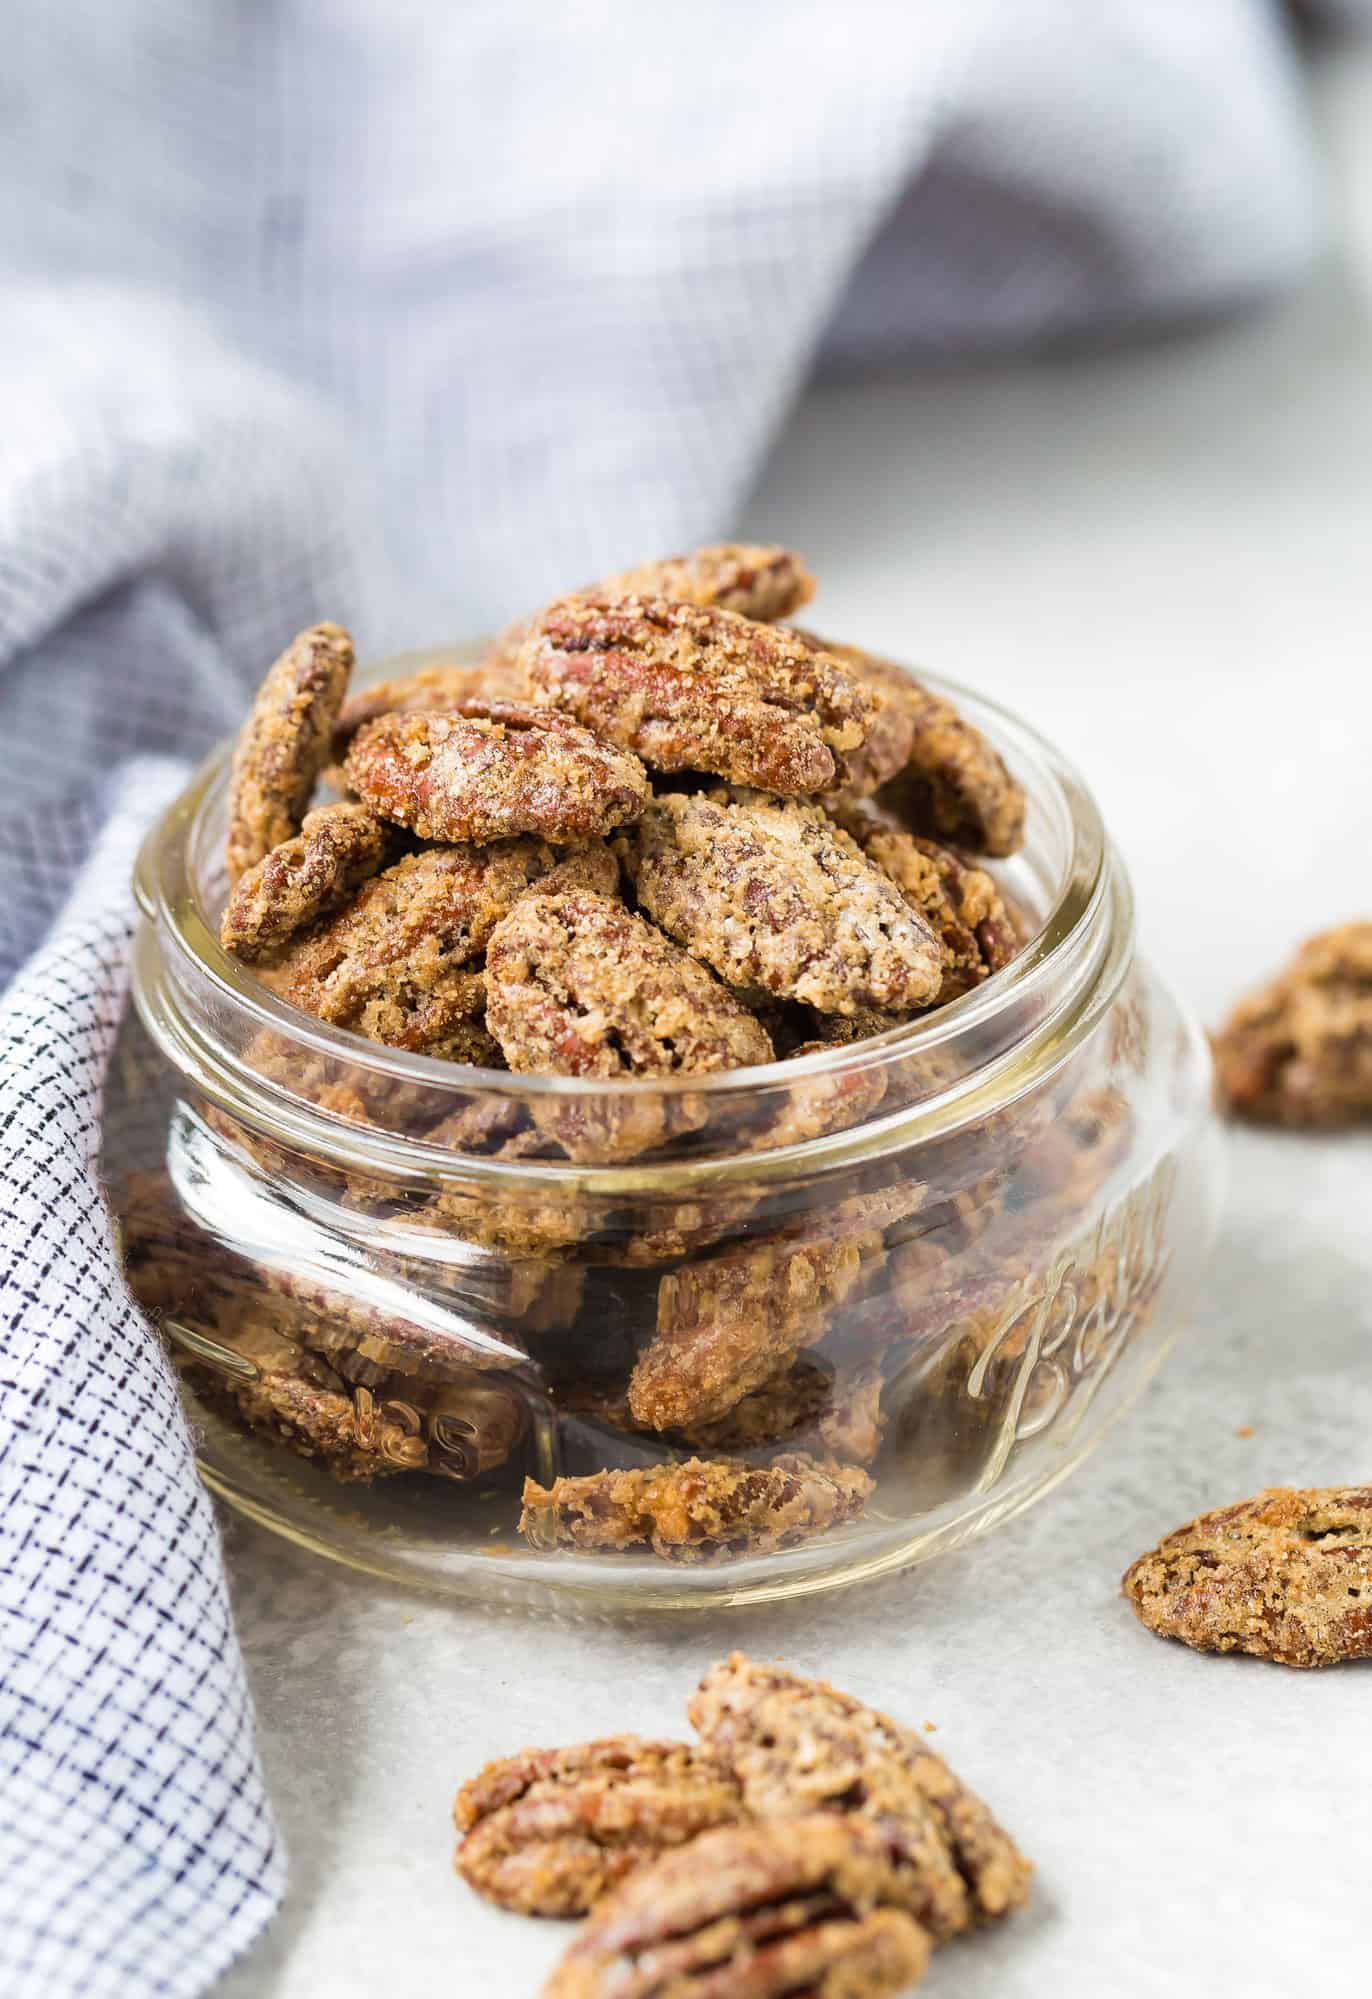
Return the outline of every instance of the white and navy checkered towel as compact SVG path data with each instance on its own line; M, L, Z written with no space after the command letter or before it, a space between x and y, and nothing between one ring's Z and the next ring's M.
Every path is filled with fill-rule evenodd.
M287 635L322 613L353 622L367 651L492 623L550 589L725 529L792 394L823 345L847 359L1128 320L1237 297L1297 275L1318 241L1316 186L1291 51L1263 0L788 0L740 7L735 0L475 0L461 8L409 0L10 1L0 93L0 793L0 980L18 970L0 1011L0 1986L6 1999L199 1994L254 1936L280 1898L284 1865L262 1786L215 1533L166 1366L117 1277L95 1176L104 1067L125 995L130 865L139 833Z

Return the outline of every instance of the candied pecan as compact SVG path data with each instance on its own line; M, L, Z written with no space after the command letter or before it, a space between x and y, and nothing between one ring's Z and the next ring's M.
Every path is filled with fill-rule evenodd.
M667 1853L614 1890L583 1925L544 1990L544 1999L777 1999L892 1999L921 1977L929 1958L929 1939L917 1922L888 1903L891 1871L878 1836L858 1822L814 1814L779 1826L727 1826L706 1833L686 1848Z
M777 793L802 794L823 790L838 781L836 757L863 742L874 699L825 652L815 652L783 631L722 610L648 597L569 597L547 608L532 626L522 660L535 696L566 710L601 735L632 750L659 771L704 770Z
M816 583L800 557L784 547L773 545L726 544L699 549L689 555L662 559L613 576L596 586L592 594L602 598L649 597L719 608L765 623L789 617L813 597Z
M943 952L926 920L909 907L895 885L817 805L747 794L667 795L655 799L638 827L636 889L640 905L664 928L732 984L806 1002L825 1013L851 1014L868 1007L910 1011L934 1000L943 977Z
M836 1462L866 1466L873 1463L881 1450L887 1419L883 1408L884 1380L880 1365L872 1360L857 1369L838 1372L829 1405L821 1414L815 1426L815 1446Z
M1232 1506L1208 1512L1170 1534L1126 1571L1122 1586L1140 1620L1153 1631L1204 1651L1239 1651L1294 1668L1312 1668L1372 1656L1372 1486L1297 1490L1276 1487Z
M367 884L353 902L288 948L278 971L278 990L303 1010L381 1042L414 1050L487 1063L495 1048L481 1021L486 994L480 967L483 950L497 922L535 880L556 863L546 844L527 838L481 849L462 846L431 847L403 859Z
M879 1269L883 1253L882 1234L851 1209L800 1224L790 1233L746 1240L666 1274L660 1280L655 1334L639 1355L630 1383L629 1402L635 1422L648 1430L678 1430L719 1419L788 1364L797 1352L823 1335L836 1308Z
M638 916L603 895L580 893L523 896L491 936L487 952L487 1021L513 1071L595 1078L701 1074L768 1061L772 1051L763 1029L714 977ZM536 1119L578 1159L629 1158L700 1122L702 1112L686 1098L665 1094L615 1103L569 1099L532 1105Z
M268 671L239 736L233 760L226 856L231 881L297 834L312 791L327 758L330 735L345 694L354 656L351 637L335 624L320 624L299 634Z
M1025 807L1023 792L988 739L945 698L934 693L897 664L851 646L820 640L830 654L875 695L879 694L904 709L912 722L913 738L906 764L890 781L885 800L915 829L985 854L1002 857L1015 852L1022 842ZM870 774L859 765L854 793L871 790Z
M1308 940L1283 974L1239 1003L1213 1042L1221 1099L1231 1113L1256 1121L1312 1128L1334 1128L1372 1118L1372 921L1346 924Z
M281 1338L270 1326L241 1326L228 1349L256 1371L253 1379L240 1379L214 1366L177 1361L209 1403L224 1408L246 1427L290 1448L296 1455L319 1461L340 1483L370 1483L373 1479L422 1468L425 1454L422 1442L384 1415L377 1416L371 1390L361 1389L362 1414L346 1381L320 1356Z
M800 1432L811 1430L829 1406L833 1390L833 1369L816 1358L800 1356L751 1391L721 1417L674 1432L674 1438L711 1456L725 1457L792 1440ZM625 1414L631 1424L633 1419L625 1394Z
M904 829L894 815L873 800L840 795L830 808L838 824L857 842L866 856L894 881L911 908L920 913L938 937L944 950L944 975L936 1002L941 1005L961 995L1009 962L1019 948L1013 925L992 876L966 862L956 851Z
M562 1749L525 1751L490 1763L458 1792L453 1814L462 1838L455 1865L468 1884L489 1901L525 1914L562 1917L584 1914L613 1886L666 1849L683 1846L708 1829L736 1821L743 1814L738 1787L730 1772L706 1752L684 1744L622 1735Z
M773 1551L810 1539L862 1512L873 1481L861 1469L829 1467L799 1453L780 1455L765 1466L696 1458L670 1465L559 1478L546 1488L526 1479L519 1531L537 1548L619 1552L647 1545L659 1558L690 1563Z
M852 1046L909 1024L909 1016L861 1008L850 1016L821 1014L806 1008L808 1037L789 1050L789 1056L794 1059L830 1048Z
M215 1311L202 1321L189 1314L162 1319L180 1368L207 1402L300 1456L317 1461L340 1483L367 1483L377 1478L424 1471L465 1482L506 1461L524 1432L524 1407L513 1391L467 1369L463 1380L451 1366L445 1378L418 1378L360 1363L357 1349L326 1356L281 1329L292 1320L258 1317L261 1300L237 1311Z
M842 1464L868 1466L879 1453L884 1427L880 1407L883 1380L878 1366L872 1362L857 1370L837 1372L819 1355L803 1355L742 1399L722 1417L676 1434L675 1439L717 1457L755 1451L781 1443Z
M869 1823L878 1831L892 1864L894 1881L885 1898L906 1908L939 1939L1018 1907L1027 1897L1031 1868L981 1800L967 1790L919 1735L828 1684L734 1654L707 1673L687 1710L704 1743L736 1772L749 1813L767 1821L829 1810Z
M354 736L366 724L384 714L433 714L458 709L464 702L519 701L526 695L524 680L511 659L492 656L477 662L436 664L359 689L345 701L331 736L331 757L341 767Z
M351 788L382 817L408 827L423 839L484 844L525 834L563 843L590 840L637 816L650 795L646 772L632 753L602 741L557 711L519 703L465 703L461 713L381 715L358 730L348 751L344 774Z
M882 683L875 676L858 672L875 702L863 743L841 756L839 776L843 796L854 798L870 794L898 774L907 763L914 745L915 725L912 709L904 697L904 688ZM808 648L840 658L852 649L838 647L802 628L788 627L792 635ZM852 650L853 664L861 669L867 656Z
M611 899L617 895L620 882L620 866L614 851L603 841L596 840L570 850L535 883L535 892L545 896L585 890Z
M882 1102L886 1088L886 1076L876 1067L798 1079L788 1086L784 1099L769 1106L765 1123L751 1149L770 1150L807 1142L863 1123ZM827 1044L814 1041L798 1045L789 1052L793 1060L818 1051Z
M270 953L317 918L338 907L383 866L390 838L388 828L364 805L343 803L324 806L306 815L299 835L276 847L240 877L231 894L221 923L221 941L225 948L248 962Z

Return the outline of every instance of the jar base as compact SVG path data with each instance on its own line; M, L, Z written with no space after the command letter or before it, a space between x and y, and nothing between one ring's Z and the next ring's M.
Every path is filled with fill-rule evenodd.
M210 1492L233 1511L295 1545L364 1575L449 1598L594 1618L647 1611L678 1611L775 1603L876 1580L959 1548L1043 1499L1080 1466L1150 1384L1184 1326L1157 1344L1103 1419L1085 1428L1018 1478L937 1509L916 1526L867 1518L805 1547L713 1565L677 1566L636 1556L548 1556L514 1543L514 1500L492 1493L488 1521L454 1539L435 1521L432 1482L424 1494L402 1486L348 1487L260 1443L193 1405L200 1475Z

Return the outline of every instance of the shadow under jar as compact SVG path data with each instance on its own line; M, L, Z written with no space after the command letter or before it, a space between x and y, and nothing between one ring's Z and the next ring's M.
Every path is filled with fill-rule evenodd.
M229 1502L288 1536L358 1567L452 1592L607 1608L780 1598L874 1575L949 1547L1011 1515L1067 1474L1149 1379L1183 1325L1214 1230L1219 1176L1204 1040L1134 953L1131 892L1088 791L1054 750L1008 714L950 688L1026 786L1028 839L1013 861L990 865L1029 938L1014 962L958 1001L869 1040L746 1071L610 1085L469 1068L372 1044L293 1010L218 945L228 749L214 754L150 836L139 863L135 998L112 1072L105 1166L132 1284L164 1330L190 1400L205 1479ZM659 1139L625 1165L569 1159L556 1134L641 1119ZM450 650L379 663L377 677L467 655Z

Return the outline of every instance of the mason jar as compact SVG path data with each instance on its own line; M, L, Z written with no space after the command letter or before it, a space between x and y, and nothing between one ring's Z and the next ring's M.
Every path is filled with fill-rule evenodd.
M228 1503L284 1534L359 1568L452 1592L610 1608L778 1598L879 1574L950 1547L1012 1515L1073 1470L1143 1388L1186 1323L1215 1225L1220 1178L1205 1040L1135 950L1131 888L1089 791L1059 753L1012 715L924 674L989 736L1027 790L1027 840L1011 861L989 864L1025 940L1013 962L957 1001L875 1037L725 1074L607 1083L472 1068L379 1045L300 1013L218 944L229 748L214 753L148 837L138 865L134 997L111 1076L105 1169L130 1281L163 1333L187 1395L204 1478ZM377 678L472 655L450 650L378 663Z

